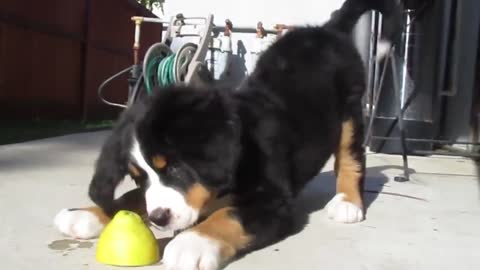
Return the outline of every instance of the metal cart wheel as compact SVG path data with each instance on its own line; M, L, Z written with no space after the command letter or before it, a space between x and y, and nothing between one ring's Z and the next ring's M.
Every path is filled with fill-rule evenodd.
M198 45L193 43L185 43L178 51L178 52L175 57L174 66L174 72L177 84L178 83L184 83L187 75L189 66L192 61L193 58L198 47Z

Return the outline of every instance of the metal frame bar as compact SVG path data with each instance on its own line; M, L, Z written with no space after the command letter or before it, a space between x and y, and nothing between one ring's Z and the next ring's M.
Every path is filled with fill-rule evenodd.
M445 140L425 139L405 138L407 139L404 139L408 142L426 142L442 144L449 144L468 145L480 145L480 143L467 142L461 141L449 140ZM397 140L402 139L399 137L393 137L375 136L371 136L372 139L389 140Z
M398 113L398 126L400 133L400 139L402 147L402 151L403 169L404 169L403 176L399 176L395 177L395 181L401 182L405 182L410 180L408 161L408 150L406 140L406 135L405 128L403 120L404 120L404 112L403 108L401 92L398 75L397 64L395 56L395 46L391 50L391 51L389 56L392 70L393 83L395 94L398 99L397 115Z

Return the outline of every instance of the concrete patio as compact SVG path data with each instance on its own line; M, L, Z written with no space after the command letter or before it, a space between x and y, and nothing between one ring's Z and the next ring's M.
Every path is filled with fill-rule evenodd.
M323 206L332 196L335 189L331 163L306 190L299 203L305 209L311 212L309 224L303 231L275 245L253 253L228 266L227 270L260 269L296 270L325 269L369 269L374 270L399 269L480 269L480 202L473 164L467 159L444 157L410 157L410 164L413 171L412 181L405 183L394 182L392 178L400 172L401 159L397 156L368 154L367 198L368 210L366 221L355 225L337 224L327 219ZM70 269L119 269L99 264L95 260L95 241L75 241L66 239L53 228L52 221L55 214L62 208L90 205L86 192L95 159L101 143L105 137L105 131L61 137L13 145L0 146L0 233L1 269ZM159 264L144 269L164 269ZM160 239L166 235L156 234Z

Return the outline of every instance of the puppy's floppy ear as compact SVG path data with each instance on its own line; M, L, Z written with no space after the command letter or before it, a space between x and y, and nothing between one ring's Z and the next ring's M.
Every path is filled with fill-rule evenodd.
M122 114L116 124L111 134L106 140L101 150L101 152L96 162L95 171L89 187L89 196L91 200L103 209L108 215L112 215L118 210L114 203L114 193L117 186L124 178L128 172L128 165L130 157L130 152L135 121L143 110L141 105L135 105Z

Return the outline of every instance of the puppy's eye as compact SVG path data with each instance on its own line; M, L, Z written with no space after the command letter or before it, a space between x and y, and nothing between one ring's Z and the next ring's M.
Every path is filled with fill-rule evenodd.
M152 162L153 166L157 169L164 169L167 165L167 161L165 156L161 155L157 155L152 158Z

